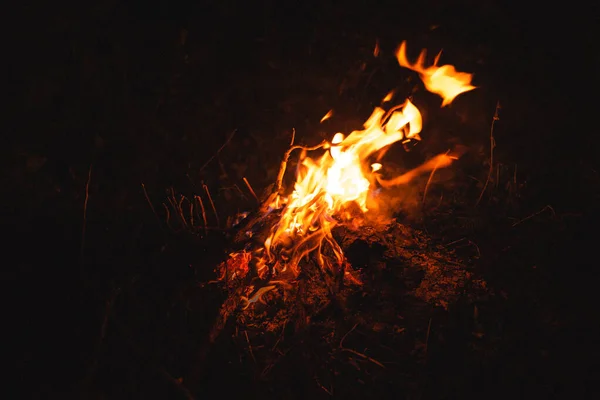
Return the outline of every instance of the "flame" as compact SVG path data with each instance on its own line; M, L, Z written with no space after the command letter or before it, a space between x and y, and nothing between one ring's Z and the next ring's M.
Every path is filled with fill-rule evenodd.
M418 73L428 91L439 95L443 98L442 107L449 104L460 94L477 88L471 85L472 74L461 72L457 72L454 66L450 65L437 66L441 53L437 55L432 66L425 68L424 64L426 55L426 50L422 50L416 62L412 64L407 60L406 53L406 42L403 41L397 51L396 55L400 66L410 69Z
M367 201L369 190L378 179L374 174L383 168L381 163L368 163L369 159L379 151L396 142L404 140L420 140L419 134L422 128L422 117L417 107L407 99L403 104L387 112L378 106L364 124L363 129L354 131L346 137L343 133L336 133L326 145L327 151L318 159L304 157L301 162L301 167L292 193L286 198L277 198L276 203L284 205L279 223L274 227L265 242L265 252L261 254L259 273L266 273L270 270L263 266L274 265L275 272L291 271L295 277L299 273L298 266L302 258L316 250L316 260L320 267L326 270L333 270L344 263L343 251L334 239L331 232L335 226L350 219L349 207L353 203L361 212L368 213ZM328 257L322 256L325 249L332 254L333 261ZM413 174L417 175L430 166L427 165Z
M410 171L391 180L383 180L377 177L377 181L384 187L389 187L408 183L414 178L419 175L426 172L449 166L454 160L458 159L458 155L445 154L441 154L434 157L428 161Z
M303 150L300 157L296 180L292 193L288 195L274 194L266 204L265 210L280 212L279 220L269 231L263 246L253 251L254 270L265 284L250 298L244 297L245 307L262 300L262 295L298 277L302 259L308 256L325 272L345 271L343 277L354 283L360 282L345 269L347 264L342 249L332 235L332 230L339 224L357 227L356 213L370 213L368 203L370 190L377 185L384 188L407 183L415 177L425 172L448 166L460 155L447 153L436 156L415 169L390 180L381 179L380 172L385 168L381 162L384 153L392 143L419 140L423 125L422 116L418 108L409 99L387 111L377 106L363 125L363 129L354 131L347 135L337 132L331 140L313 148ZM402 43L398 52L399 63L420 73L427 89L443 97L444 105L448 104L459 94L474 88L470 83L470 74L456 73L453 66L423 68L424 51L415 65L410 65L405 58L405 43ZM307 157L307 150L314 150L318 148L325 150L318 158ZM248 264L248 254L236 258L237 263ZM382 101L389 102L395 94L391 90ZM323 117L322 122L333 114L331 110Z
M382 103L388 102L392 100L393 96L395 95L395 91L393 90L386 95L382 101Z
M321 119L320 121L321 123L330 118L331 118L333 114L333 110L329 110Z

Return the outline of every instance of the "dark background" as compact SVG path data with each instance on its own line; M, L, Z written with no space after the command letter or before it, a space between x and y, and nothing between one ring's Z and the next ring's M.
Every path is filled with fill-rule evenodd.
M526 277L510 266L495 266L511 272L489 272L518 293L513 309L527 309L528 292L536 292L565 328L551 340L559 355L549 381L565 380L560 394L584 393L591 378L588 361L597 327L594 314L593 252L597 226L598 180L596 127L583 122L595 114L584 111L594 102L593 75L586 71L598 61L593 46L595 11L575 3L537 6L490 1L352 2L154 2L97 1L93 2L22 2L7 14L4 56L7 71L3 165L5 253L5 330L15 336L8 344L7 367L15 374L13 398L68 393L84 378L111 288L181 260L159 258L165 240L139 186L142 182L157 205L164 200L166 187L190 194L204 181L216 194L219 188L247 177L258 191L273 181L272 172L287 147L291 128L296 128L299 143L313 144L339 130L357 127L390 89L402 86L408 72L399 68L392 54L399 42L406 40L412 58L423 48L445 51L441 59L463 71L474 72L477 90L459 97L451 107L432 114L439 103L433 96L416 98L425 108L424 153L444 150L449 138L474 148L474 160L482 164L489 148L489 126L497 100L502 106L496 130L496 157L506 165L518 164L524 190L517 217L525 217L549 204L563 219L544 241L535 229L519 238L544 266L543 277ZM212 270L225 239L217 238L210 242L181 240L178 250ZM252 201L231 201L216 195L216 202L223 215L253 207ZM214 161L199 171L235 128L237 132L223 153L227 179ZM92 168L87 213L85 259L81 260L83 203L90 164ZM332 107L337 117L323 126L317 122ZM523 324L524 348L537 337ZM458 116L462 124L449 128L443 121ZM382 50L379 59L371 55L377 40ZM486 168L474 163L471 167L485 178ZM511 358L505 368L521 369ZM493 242L495 228L490 225L488 239Z

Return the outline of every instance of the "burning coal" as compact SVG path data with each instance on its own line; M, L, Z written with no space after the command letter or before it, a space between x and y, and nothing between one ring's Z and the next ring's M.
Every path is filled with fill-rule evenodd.
M299 279L305 267L316 266L329 286L343 283L359 285L361 280L353 273L340 245L333 237L332 230L341 225L353 230L360 228L362 219L377 209L377 199L370 195L374 189L406 184L415 177L432 170L449 166L460 155L448 153L438 155L411 171L389 180L382 179L381 173L386 167L380 162L387 148L397 142L419 141L422 128L422 116L418 108L408 99L401 104L388 110L376 107L361 129L346 135L337 132L331 140L310 148L294 145L287 153L280 172L280 179L283 175L288 157L292 150L301 150L299 166L293 191L286 195L280 190L272 194L263 204L257 217L249 223L244 231L247 236L255 236L261 239L240 252L232 253L229 259L219 266L220 282L246 282L244 290L238 292L241 309L250 309L253 304L266 301L264 296L278 289L287 289ZM397 58L400 65L418 73L427 90L443 98L442 107L448 105L460 94L475 89L471 84L472 75L456 71L452 65L437 66L440 53L431 67L424 67L426 51L422 51L416 63L412 64L406 58L406 42L398 47ZM322 155L309 157L309 152L321 151ZM385 97L384 102L390 101L393 96L393 91ZM331 111L323 119L331 117ZM258 232L250 226L260 228Z

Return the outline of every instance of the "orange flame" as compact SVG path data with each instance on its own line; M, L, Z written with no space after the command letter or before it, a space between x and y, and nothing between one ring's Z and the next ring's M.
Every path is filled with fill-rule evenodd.
M320 121L321 123L328 119L332 117L333 113L333 110L328 111L323 117L322 117Z
M289 279L298 277L300 261L309 254L323 271L339 271L346 263L342 249L333 237L332 230L336 225L346 223L352 218L351 211L368 213L367 201L370 189L377 185L384 188L407 183L420 174L448 166L457 158L459 154L440 154L416 168L398 177L388 180L381 179L379 171L384 167L381 162L382 152L392 144L400 141L421 140L419 135L423 126L421 113L411 101L407 100L402 104L387 111L377 106L360 130L353 131L347 137L342 133L336 133L330 142L326 142L320 147L326 150L318 159L306 156L307 150L302 151L297 178L292 193L288 195L276 194L265 209L281 211L278 223L272 227L262 247L253 251L254 265L259 277L271 279L250 298L244 298L246 305L262 300L262 295ZM455 73L454 67L450 66L423 68L424 51L415 65L410 65L406 60L404 42L397 53L400 64L420 73L427 89L442 96L445 105L450 103L457 95L474 88L470 84L471 74ZM392 90L382 101L389 102L394 94ZM331 110L323 117L322 122L332 115ZM349 280L356 283L355 278L348 275ZM248 260L245 255L240 261Z
M420 140L419 134L422 128L422 117L418 109L407 99L404 104L387 112L378 106L364 125L364 129L355 131L346 137L341 133L335 134L330 143L325 144L328 151L316 160L306 156L302 161L299 175L291 195L284 199L278 198L276 202L284 205L279 223L273 229L265 244L264 258L259 269L266 273L269 269L261 267L274 263L283 271L290 269L294 276L298 274L297 266L302 258L316 249L317 261L322 268L330 270L335 267L327 257L323 257L324 246L328 248L334 256L335 263L340 266L344 261L343 252L331 234L332 229L345 218L342 212L351 204L356 204L362 212L367 212L367 198L369 189L375 182L375 172L383 168L379 162L371 164L370 173L367 162L372 155L387 146L404 139Z
M382 101L382 103L388 102L392 100L393 96L395 95L395 91L393 90L386 95Z
M400 66L410 69L418 73L428 91L439 95L443 98L442 107L449 104L460 94L477 88L471 85L472 74L461 72L457 72L453 65L436 66L442 53L441 52L437 55L432 66L425 68L424 64L426 55L426 50L422 50L416 62L412 64L407 60L406 53L406 42L403 41L397 51L396 55Z

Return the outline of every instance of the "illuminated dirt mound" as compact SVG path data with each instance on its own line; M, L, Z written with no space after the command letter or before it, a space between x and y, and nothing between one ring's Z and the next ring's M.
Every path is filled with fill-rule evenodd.
M432 305L446 308L460 297L468 287L475 296L485 286L485 282L476 278L471 271L472 260L459 258L452 250L433 242L425 233L394 221L384 225L364 225L358 230L341 227L335 230L333 235L345 252L354 253L348 257L350 261L360 263L351 267L349 262L342 266L338 277L323 273L315 259L301 260L298 266L300 274L295 280L283 281L270 281L267 286L255 287L252 279L231 278L229 289L230 299L221 311L228 315L232 315L239 310L244 312L237 314L238 323L251 325L266 332L278 330L286 323L308 325L312 318L318 318L332 306L350 312L353 303L365 295L362 284L370 288L377 286L382 274L393 274L393 282L404 281L405 286L394 288L398 296L410 296ZM227 274L231 271L249 271L250 253L242 251L231 255L229 259L220 266L220 274Z

